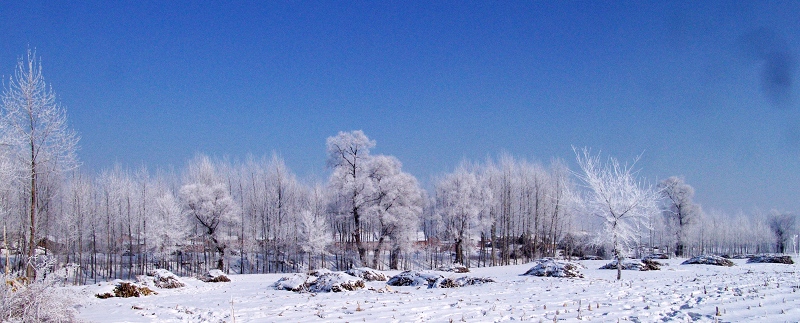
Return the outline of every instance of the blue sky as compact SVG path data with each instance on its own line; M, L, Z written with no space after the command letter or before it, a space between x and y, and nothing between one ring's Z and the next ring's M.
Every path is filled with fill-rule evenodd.
M680 174L697 189L697 200L707 208L732 212L774 208L800 212L800 92L798 88L800 40L800 5L797 1L582 2L560 1L452 2L376 1L354 2L257 1L232 3L161 1L28 1L0 3L0 71L6 79L27 47L34 48L43 61L45 77L67 109L69 121L82 137L79 155L87 171L97 171L115 165L181 168L196 152L234 158L278 152L299 176L325 179L325 138L343 130L361 129L378 143L375 152L397 156L407 170L426 183L435 175L450 171L463 159L479 160L504 153L545 163L556 157L574 164L573 144L628 160L642 153L641 174L651 181Z

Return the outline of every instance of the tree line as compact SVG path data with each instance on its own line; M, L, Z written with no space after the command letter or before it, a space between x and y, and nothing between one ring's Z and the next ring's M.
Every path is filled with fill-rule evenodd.
M639 177L634 166L581 149L574 149L580 170L571 171L565 161L556 159L547 164L526 161L506 155L480 163L461 162L452 172L433 179L433 191L425 191L415 177L403 170L401 161L392 156L370 153L377 144L361 131L341 132L326 139L328 178L325 182L300 180L278 155L231 160L197 155L181 169L156 170L116 166L93 175L80 168L76 155L79 136L67 126L66 113L45 81L36 54L31 52L20 62L3 92L0 132L0 222L4 227L3 268L34 275L32 264L42 257L55 258L66 278L78 284L118 278L133 278L155 268L165 268L182 275L196 275L213 268L241 274L303 271L315 268L345 269L362 265L380 269L435 268L457 264L468 266L491 266L523 263L541 257L580 257L594 255L618 259L656 252L685 256L707 253L738 254L769 252L797 252L797 231L794 214L782 212L728 215L717 212L705 212L693 201L694 189L680 177L670 177L652 186Z

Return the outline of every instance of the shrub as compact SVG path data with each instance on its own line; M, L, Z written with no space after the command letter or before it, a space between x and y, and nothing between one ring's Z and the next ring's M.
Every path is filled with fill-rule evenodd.
M59 277L50 271L54 263L46 259L33 260L36 265L36 278L30 282L19 272L7 275L0 273L0 278L3 282L0 286L0 322L71 322L75 320L74 299L62 289L56 288L59 284Z
M793 260L792 260L791 256L785 255L757 255L759 256L754 256L748 259L746 263L769 263L790 264L794 264Z
M222 271L217 269L212 269L214 270L211 270L205 275L198 279L204 282L229 282L231 281Z
M365 267L360 268L355 268L345 271L346 274L356 277L361 278L367 281L387 281L387 277L382 273L378 271Z

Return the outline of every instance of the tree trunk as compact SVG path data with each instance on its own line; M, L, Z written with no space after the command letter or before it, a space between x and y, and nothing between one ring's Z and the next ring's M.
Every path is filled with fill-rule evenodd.
M34 154L33 143L31 143L31 171L30 204L30 215L29 240L27 256L28 258L26 268L26 275L32 282L35 277L35 271L30 261L35 254L36 246L35 236L36 230L36 203L37 205L36 179L37 175L36 170L35 156Z
M464 259L463 252L462 239L456 239L455 242L455 263L461 264L464 265Z
M380 237L377 245L373 251L373 255L372 268L375 269L379 269L378 267L380 260L381 251L385 240L383 236L381 237Z
M390 269L396 270L399 269L399 256L401 251L399 246L395 246L391 252L390 255Z

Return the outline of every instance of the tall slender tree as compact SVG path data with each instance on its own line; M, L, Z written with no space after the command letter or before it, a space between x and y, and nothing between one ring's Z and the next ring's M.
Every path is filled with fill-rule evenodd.
M28 50L26 58L19 60L15 74L10 79L2 97L2 120L15 165L18 172L18 184L27 192L29 200L28 219L28 237L26 254L29 258L33 256L37 243L37 226L39 212L48 205L47 200L40 200L40 197L49 198L40 194L41 178L59 175L64 172L77 167L76 151L79 138L74 131L68 127L65 111L56 101L56 96L50 87L45 83L40 62L33 51ZM26 273L30 278L36 274L32 265L26 265Z

